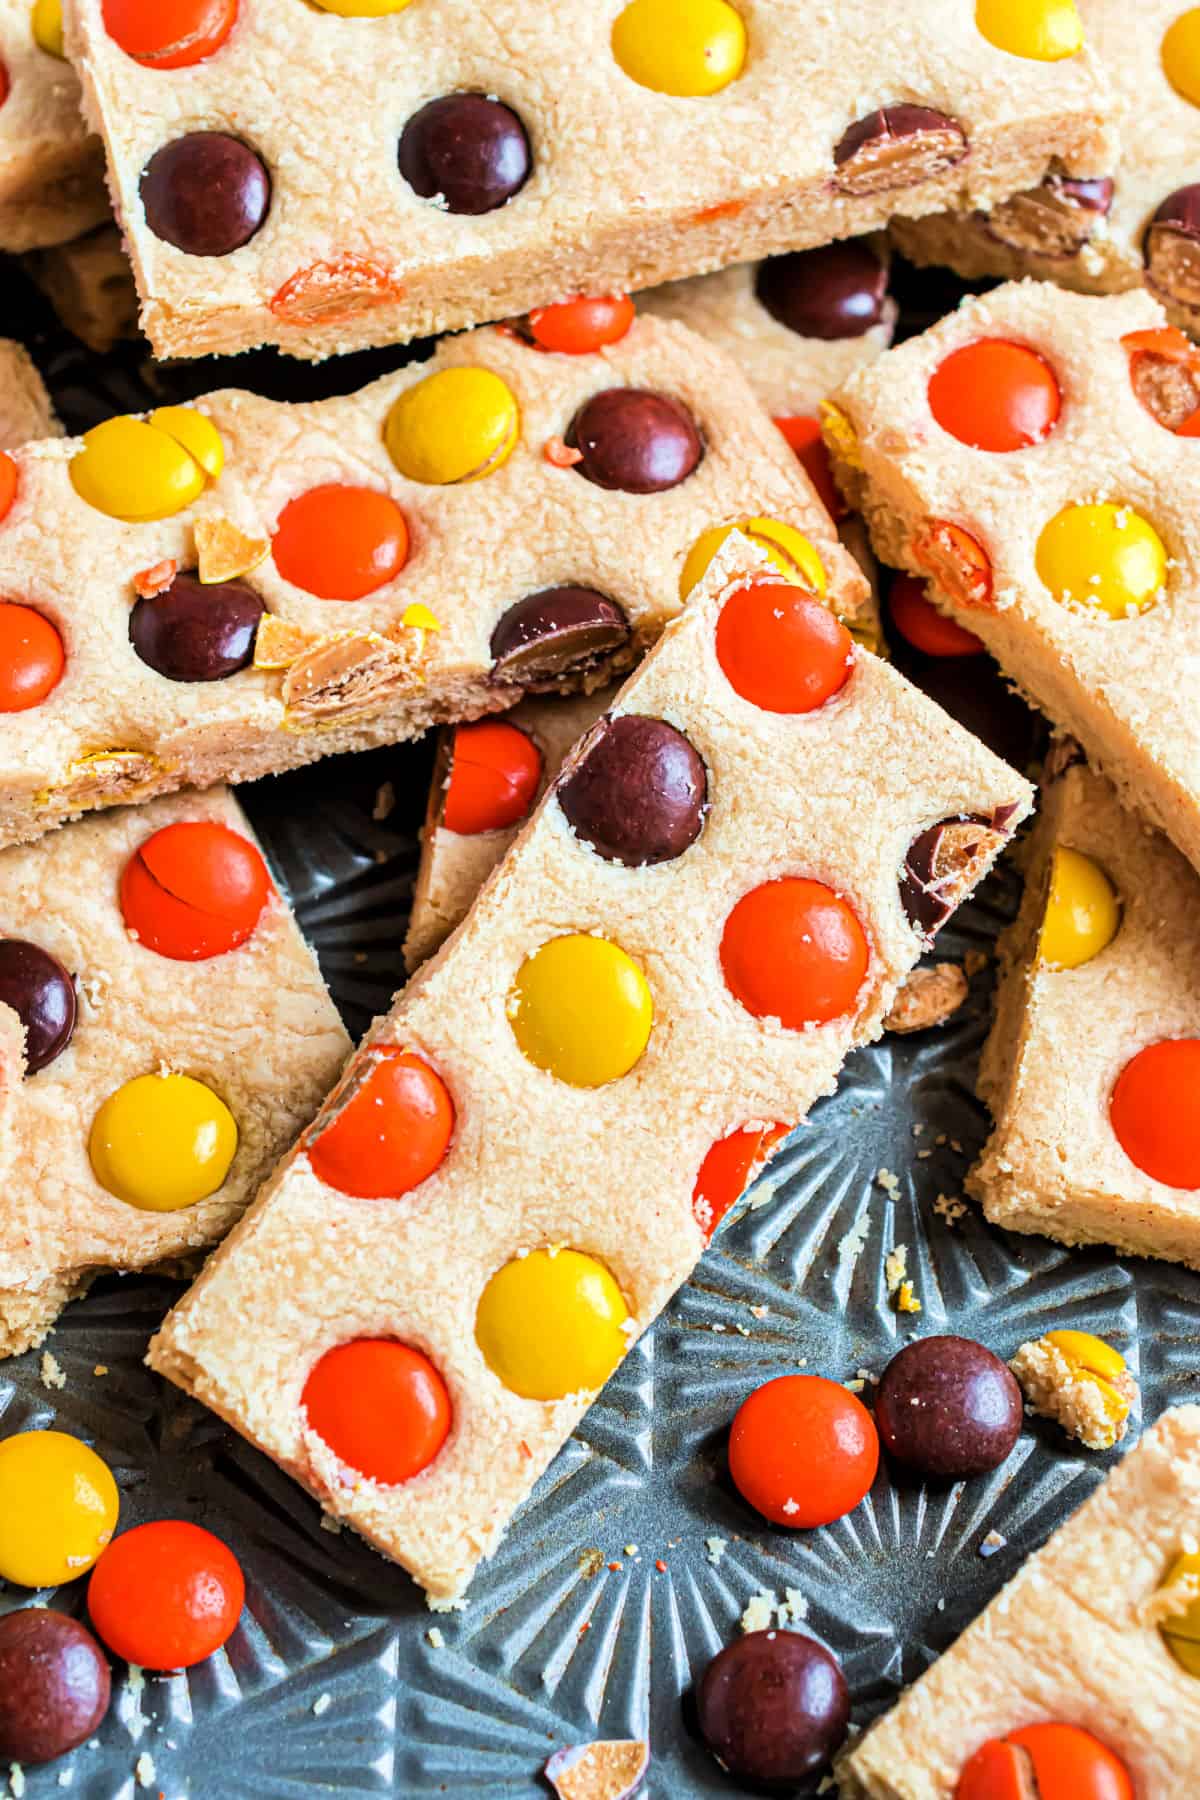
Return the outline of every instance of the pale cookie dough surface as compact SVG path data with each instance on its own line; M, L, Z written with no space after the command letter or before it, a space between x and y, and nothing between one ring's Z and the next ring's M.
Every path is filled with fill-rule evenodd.
M1056 154L1078 173L1105 173L1114 159L1108 85L1089 49L1053 65L1006 54L984 40L962 0L920 0L898 18L892 0L862 0L852 10L828 0L742 0L749 47L743 74L715 96L688 99L651 92L624 75L611 52L612 27L626 0L562 0L552 11L515 0L424 0L366 23L290 0L245 0L230 39L208 61L180 71L149 71L122 54L104 32L102 0L66 0L67 35L92 124L103 133L118 219L130 243L146 331L159 355L232 351L267 342L313 357L508 316L582 292L630 291L777 250L800 248L884 226L890 216L985 205L1038 181ZM148 230L138 184L149 157L185 130L244 129L273 177L272 208L256 236L229 256L196 260ZM455 215L419 198L398 173L397 144L405 121L430 99L465 89L496 95L520 115L533 148L533 175L506 206L477 218ZM833 152L851 123L902 97L956 118L972 145L965 161L912 185L855 197L835 188ZM368 260L376 282L334 277L319 303L299 310L276 296L300 272L352 256ZM311 126L314 118L337 118L336 141Z
M202 796L173 797L85 821L38 844L0 853L0 935L26 938L59 959L75 978L79 1011L73 1038L56 1060L23 1080L22 1031L14 1013L0 1007L9 1034L0 1041L0 1178L6 1199L0 1229L0 1354L12 1354L40 1341L65 1301L101 1270L128 1271L193 1257L225 1234L272 1165L312 1116L350 1047L311 952L275 888L250 939L232 952L195 963L170 960L140 944L125 927L118 899L118 881L129 859L154 831L183 819L219 822L252 839L247 821L231 795L217 789ZM228 1106L238 1126L239 1144L228 1175L218 1192L190 1207L166 1212L143 1211L109 1194L94 1177L87 1143L95 1113L106 1098L126 1081L162 1068L184 1073L208 1084Z
M680 575L687 553L707 528L763 513L796 525L816 546L849 622L875 604L802 469L734 366L717 350L678 326L646 318L609 351L587 356L547 355L493 329L452 338L428 362L403 369L349 397L291 406L230 389L196 403L221 432L225 469L190 508L153 524L129 524L105 516L78 497L67 472L81 440L42 444L21 453L17 500L0 527L0 592L21 596L58 625L68 655L64 678L39 707L0 718L0 842L30 838L86 808L218 780L245 780L335 753L414 737L433 724L509 708L526 690L491 680L490 634L508 608L527 595L560 582L593 586L620 603L631 623L632 642L615 663L626 667L678 608ZM195 569L197 521L226 518L254 538L270 538L286 503L313 487L333 481L364 485L391 494L405 513L412 547L397 578L359 602L318 600L282 579L270 557L245 577L273 615L298 628L302 648L290 668L247 669L215 683L170 682L139 659L128 638L135 576L171 557L184 569ZM520 437L506 463L482 479L451 486L422 485L398 474L383 443L383 425L396 396L438 369L481 366L505 379L520 405ZM656 389L684 403L702 433L706 452L692 476L667 492L640 496L604 490L545 456L547 441L561 439L582 403L601 389L626 385ZM413 603L430 608L441 627L437 632L405 628L403 614ZM338 677L339 666L362 653L362 686ZM603 667L585 677L589 687L611 679ZM84 761L106 751L124 753L123 761Z
M611 864L580 844L548 794L451 941L418 974L367 1040L411 1046L443 1075L456 1105L455 1138L439 1170L400 1201L356 1202L318 1181L302 1147L280 1167L244 1224L152 1341L152 1365L212 1407L308 1487L328 1510L410 1571L436 1603L455 1599L586 1408L588 1393L545 1403L518 1398L491 1372L474 1340L475 1308L486 1281L519 1250L560 1243L586 1251L610 1268L631 1311L631 1343L691 1271L705 1244L691 1207L696 1173L712 1142L746 1123L798 1118L833 1085L848 1048L877 1036L897 986L923 948L901 907L896 877L913 836L945 817L1016 808L1005 829L1029 808L1029 787L876 657L857 648L847 686L817 714L766 714L735 695L716 664L713 629L724 598L762 559L735 538L612 708L664 718L686 733L707 764L710 808L701 834L681 857L648 869ZM725 986L718 956L726 916L746 891L783 873L816 877L848 897L868 931L872 957L857 1011L818 1028L794 1032L744 1011ZM612 938L641 966L652 992L655 1026L634 1069L601 1088L575 1089L525 1060L505 1013L512 984L525 959L549 940L576 931ZM299 1401L309 1369L331 1344L380 1332L417 1345L443 1374L454 1414L450 1435L435 1461L401 1488L347 1475L308 1426Z
M403 955L410 974L438 948L465 917L481 887L517 837L521 825L468 835L446 829L441 817L445 794L447 759L453 739L453 728L445 728L432 782L427 817L421 838L421 853ZM525 731L542 753L543 769L538 798L556 777L567 753L602 713L613 696L604 690L585 695L535 697L521 703L506 716L512 724Z
M1038 1722L1057 1721L1090 1730L1125 1762L1138 1800L1193 1800L1200 1727L1200 1682L1174 1661L1146 1610L1186 1539L1193 1534L1200 1503L1200 1407L1183 1405L1165 1414L1077 1512L1022 1569L953 1645L844 1759L838 1771L844 1800L952 1800L964 1763L989 1739Z
M1103 1242L1135 1254L1163 1257L1200 1267L1200 1195L1169 1187L1138 1170L1122 1148L1109 1122L1109 1100L1116 1077L1138 1050L1163 1039L1200 1034L1200 877L1165 839L1123 808L1108 783L1079 763L1048 785L1034 838L1024 906L1002 949L1004 968L997 1018L982 1059L979 1089L995 1118L995 1130L967 1184L992 1222L1007 1229L1039 1233L1070 1244ZM1115 888L1122 907L1120 928L1106 949L1076 969L1060 969L1036 961L1036 944L1047 893L1051 851L1058 845L1077 850L1097 862Z
M967 302L954 314L852 378L835 398L858 438L848 462L835 419L829 442L847 491L862 509L881 560L929 575L914 550L929 519L949 522L973 536L993 565L994 605L946 604L1056 725L1075 736L1123 794L1200 866L1200 711L1194 702L1200 675L1200 458L1194 442L1174 436L1141 404L1132 386L1123 335L1163 324L1161 308L1144 292L1097 299L1072 295L1045 284L1022 282ZM1055 515L1075 502L1125 503L1141 514L1161 536L1170 560L1165 590L1141 617L1118 619L1058 602L1040 580L1035 560L1039 536ZM1006 455L971 449L940 428L926 399L929 380L946 355L986 337L1011 338L1035 348L1052 365L1062 392L1062 417L1042 442Z
M14 449L31 440L61 435L61 428L54 415L50 398L25 347L10 340L0 339L0 450Z
M109 214L100 139L89 134L82 118L79 80L70 65L38 46L32 32L32 0L0 0L0 60L8 80L8 94L0 105L0 249L14 253L64 241L93 227Z

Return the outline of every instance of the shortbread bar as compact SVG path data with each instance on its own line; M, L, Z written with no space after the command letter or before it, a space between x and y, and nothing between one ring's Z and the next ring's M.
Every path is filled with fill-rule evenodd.
M1196 1519L1200 1506L1200 1407L1188 1405L1167 1412L1082 1506L1024 1566L982 1614L843 1760L838 1773L845 1800L954 1800L964 1769L976 1758L974 1793L1136 1794L1138 1800L1189 1800L1195 1789L1200 1723L1200 1677L1171 1651L1171 1619L1183 1626L1195 1588ZM1045 1788L1019 1775L1027 1757L1037 1764L1040 1731L1054 1725L1067 1729L1058 1785ZM1194 1651L1195 1623L1189 1621L1181 1648L1184 1660ZM994 1757L994 1787L983 1776L987 1756ZM1090 1771L1098 1762L1103 1768L1093 1787Z
M685 20L668 0L563 0L551 10L515 0L421 0L346 19L342 5L276 0L205 12L202 28L176 42L108 35L103 0L65 0L68 48L82 78L87 115L105 139L111 187L142 297L142 324L159 355L197 355L270 343L311 358L502 318L576 294L628 291L766 254L880 229L892 215L991 206L1040 180L1055 159L1080 177L1108 173L1115 159L1110 92L1067 0L1039 0L1032 25L988 0L982 29L963 0L920 0L897 32L891 0L866 0L819 23L794 0L707 5ZM334 108L337 145L312 122Z
M1200 374L1195 353L1146 292L1090 299L1026 281L970 301L926 333L887 354L840 389L825 428L845 491L863 512L882 561L931 577L952 613L981 638L1003 668L1058 726L1081 741L1092 764L1200 867L1200 712L1194 703L1197 634L1200 629L1200 462L1189 439L1200 420Z
M0 715L0 842L26 840L83 810L181 787L250 778L343 751L409 738L434 724L507 708L531 691L601 686L648 644L679 605L685 560L704 532L763 514L810 541L851 623L874 602L801 469L732 363L679 326L643 318L606 351L582 355L550 354L495 328L448 340L433 357L343 399L289 406L232 390L139 420L110 420L79 440L42 443L19 453L16 496L0 526L0 593L36 611L62 645L21 687L23 710Z
M129 262L116 227L110 221L69 242L30 253L24 260L31 276L48 299L61 323L93 351L106 353L118 340L137 336L138 303Z
M1121 806L1112 786L1079 762L1048 782L1032 845L1025 900L1018 922L1005 941L997 1020L981 1063L980 1092L995 1118L995 1130L968 1185L994 1224L1067 1242L1110 1244L1132 1254L1163 1257L1200 1267L1200 1116L1185 1078L1185 1112L1173 1123L1165 1116L1178 1098L1170 1070L1180 1058L1200 1063L1200 876L1166 840ZM1161 1167L1146 1150L1152 1136L1172 1130L1181 1168ZM1160 1069L1146 1094L1137 1071ZM1190 1132L1195 1179L1185 1165Z
M89 133L81 115L81 95L77 76L61 54L61 45L48 49L44 41L53 21L39 17L53 8L35 8L31 0L0 0L0 251L19 252L64 241L90 229L109 214L101 141Z
M61 427L55 417L49 395L26 349L16 342L0 338L0 450L14 449L32 440L61 434Z
M327 1510L406 1567L436 1603L453 1602L621 1357L695 1265L715 1220L700 1165L728 1134L802 1116L833 1084L848 1048L877 1036L896 989L941 921L986 868L1031 802L1027 784L966 734L735 534L676 620L566 766L460 928L373 1029L327 1108L152 1344L151 1364L214 1409L309 1488ZM391 1363L377 1415L362 1387Z
M0 1143L5 1201L0 1230L0 1356L39 1343L64 1305L100 1273L188 1263L225 1233L276 1160L311 1118L350 1047L311 953L270 878L246 820L230 794L216 788L203 796L172 797L83 822L34 845L0 852Z

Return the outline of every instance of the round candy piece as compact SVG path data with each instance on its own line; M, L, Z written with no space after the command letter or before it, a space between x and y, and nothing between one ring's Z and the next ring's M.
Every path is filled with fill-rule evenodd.
M65 666L65 653L61 637L53 624L33 608L14 602L0 602L0 713L22 712L38 705L57 687Z
M1161 59L1164 72L1173 88L1193 105L1200 106L1200 7L1192 7L1179 15L1168 28L1162 40Z
M246 837L217 822L196 821L172 824L149 836L125 866L120 883L120 903L125 923L144 947L173 960L196 961L227 953L246 941L253 934L272 888L261 853Z
M1052 171L1035 188L1024 190L981 215L985 235L1011 248L1046 259L1067 261L1077 256L1095 235L1098 226L1110 213L1116 186L1112 178L1077 179Z
M400 1197L431 1177L446 1157L455 1122L455 1109L447 1085L424 1059L395 1045L371 1045L364 1060L370 1067L352 1079L329 1124L324 1125L308 1146L309 1160L317 1177L341 1193L368 1199Z
M422 1352L392 1339L360 1339L345 1342L325 1352L310 1370L301 1398L309 1426L346 1468L367 1479L391 1486L406 1482L434 1461L449 1434L453 1416L448 1391L440 1373Z
M942 658L954 658L980 654L985 648L978 638L936 607L928 598L928 583L921 578L906 574L896 574L887 595L892 623L906 641L924 654Z
M928 1477L955 1480L990 1472L1006 1460L1018 1439L1023 1417L1022 1391L1007 1365L983 1345L961 1336L926 1337L904 1347L887 1366L876 1393L875 1420L885 1450L900 1462Z
M147 67L165 70L189 67L205 60L225 43L238 16L238 0L102 0L103 19L108 35L128 56Z
M139 189L148 228L157 238L194 257L225 257L248 243L265 223L271 200L271 180L264 162L250 146L230 134L217 131L194 131L168 142L153 154L142 172Z
M735 530L765 552L774 566L787 581L817 594L826 592L826 576L821 558L809 539L793 527L781 521L763 517L740 520L734 525L712 527L701 534L688 553L680 578L680 598L686 599L705 574L719 550Z
M11 455L0 450L0 520L6 518L11 509L16 496L19 479L17 464ZM0 63L0 106L7 95L7 75Z
M1143 246L1147 285L1182 305L1192 306L1200 302L1200 260L1197 253L1200 240L1200 183L1192 183L1173 191L1158 207L1147 230Z
M39 1765L67 1753L87 1740L103 1720L110 1702L111 1680L108 1663L91 1633L74 1619L48 1608L28 1607L0 1617L0 1761L25 1765Z
M544 351L575 355L591 353L621 340L628 332L635 318L635 303L626 295L580 296L560 303L533 309L528 316L528 328L535 344Z
M1175 1661L1191 1675L1200 1677L1200 1598L1192 1598L1184 1607L1160 1620L1159 1628L1166 1646ZM1186 1584L1195 1592L1197 1578L1200 1574L1200 1553L1189 1551L1179 1554L1160 1586L1167 1589Z
M619 1287L606 1265L579 1250L539 1248L508 1262L489 1279L480 1297L476 1315L475 1338L486 1363L503 1385L523 1398L547 1401L602 1387L627 1351L630 1341L622 1327L631 1317Z
M734 592L724 604L716 626L717 659L729 683L742 698L765 711L790 714L808 713L826 704L847 684L853 667L854 647L850 633L828 608L797 587L757 578Z
M80 498L106 515L131 522L144 522L168 517L188 506L203 492L208 479L219 474L223 458L221 439L209 421L191 408L161 408L147 420L122 415L105 421L84 434L82 451L69 462L69 476Z
M834 150L835 187L846 194L863 195L913 186L943 173L966 157L969 144L964 129L956 120L933 108L907 103L881 108L850 125Z
M743 1401L733 1421L729 1445L729 1463L732 1479L747 1502L774 1524L799 1528L825 1526L853 1511L869 1491L878 1467L879 1441L875 1425L861 1401L839 1384L819 1376L791 1375L765 1382Z
M266 610L260 597L242 580L202 585L195 573L181 573L159 594L138 599L130 615L129 638L139 658L166 679L177 682L215 681L226 678L252 664L258 626Z
M791 1130L788 1124L776 1123L768 1126L754 1125L737 1128L713 1144L703 1160L694 1185L692 1203L693 1214L706 1240L710 1240L727 1213L754 1179L774 1148Z
M1054 430L1060 416L1062 399L1058 381L1048 361L1025 345L999 339L982 339L963 346L942 360L928 383L928 399L933 416L943 430L970 447L995 453L1010 453L1042 442Z
M614 58L624 73L641 86L655 92L680 97L710 96L739 77L745 62L747 42L744 21L728 0L630 0L614 21L611 40Z
M35 944L16 938L0 938L0 1001L18 1014L25 1031L26 1074L31 1075L46 1067L66 1049L76 1027L77 1003L74 981L58 959Z
M854 239L768 258L759 264L755 278L755 297L773 319L803 338L831 341L858 338L882 322L887 296L888 271L869 239Z
M665 721L638 714L624 714L599 722L579 757L557 783L557 803L577 836L605 859L633 867L669 861L681 855L699 836L707 810L707 773L704 761L686 736Z
M515 446L520 429L517 399L504 381L492 371L477 367L452 367L428 375L400 394L391 406L384 428L385 445L396 469L409 479L436 486L481 479L502 466Z
M137 1076L114 1091L97 1111L89 1136L89 1156L96 1179L111 1195L144 1211L171 1211L190 1206L216 1192L223 1184L237 1149L238 1129L229 1109L207 1085L181 1073Z
M802 465L822 504L835 521L842 519L848 510L833 477L829 455L823 439L821 421L813 415L781 415L774 417L773 422L780 431Z
M919 833L909 845L899 879L900 900L906 916L920 936L929 942L985 871L987 854L999 849L1011 811L1000 810L989 819L965 814L937 822Z
M1115 1084L1110 1101L1110 1122L1126 1155L1142 1172L1172 1188L1200 1190L1200 1109L1196 1104L1200 1088L1200 1038L1166 1039L1141 1049L1123 1068Z
M1011 54L1033 60L1052 62L1074 55L1084 44L1083 26L1074 0L976 0L975 18L979 31L994 46Z
M409 550L409 534L404 514L392 497L369 488L344 484L326 484L310 489L288 502L280 514L272 545L275 566L283 579L321 599L359 601L394 579L405 565Z
M503 682L535 682L592 668L626 647L631 631L624 613L616 602L592 588L566 585L538 591L513 604L502 616L491 635L492 680Z
M789 1630L751 1632L720 1651L707 1668L697 1688L698 1725L708 1747L735 1780L773 1789L791 1789L826 1766L844 1741L849 1723L849 1692L839 1664L826 1649L808 1636Z
M533 158L528 135L517 113L496 97L460 91L427 102L406 122L400 139L398 155L400 173L419 197L438 200L439 206L452 215L482 215L503 206L521 190L532 172Z
M645 495L667 491L687 479L701 462L704 452L700 433L688 410L672 396L631 387L605 389L592 396L578 411L566 435L566 443L580 452L581 460L572 466L577 474L605 490Z
M222 1647L236 1628L245 1599L245 1582L237 1559L222 1541L203 1528L182 1520L161 1520L136 1527L114 1540L95 1568L88 1587L88 1608L93 1625L110 1652L141 1667L162 1671L190 1668Z
M1039 939L1038 954L1040 962L1057 968L1076 969L1091 960L1111 942L1120 926L1121 906L1109 878L1092 858L1062 845L1054 850L1051 862L1049 891Z
M549 940L523 962L512 988L508 1016L521 1053L537 1067L575 1087L595 1088L625 1075L635 1066L647 1046L653 1022L653 1000L642 970L619 946L599 936L571 934Z
M62 7L61 0L35 0L31 21L33 38L38 47L47 53L60 59L64 58Z
M955 1800L1025 1800L1032 1794L1036 1800L1134 1800L1134 1785L1123 1763L1091 1733L1075 1725L1047 1722L1016 1729L1003 1739L991 1739L978 1750L963 1769L955 1790Z
M742 897L728 916L723 932L720 953L724 978L733 997L756 1017L779 1021L787 1029L800 1030L845 1016L855 1008L870 964L870 945L855 910L843 897L820 881L786 876L763 884Z
M1103 503L1070 506L1059 512L1042 531L1036 549L1036 568L1042 581L1057 600L1103 613L1115 620L1125 620L1154 606L1167 579L1167 552L1157 531L1140 515L1127 506Z
M485 719L457 726L453 733L440 823L448 830L466 836L511 828L527 816L537 795L543 771L543 755L527 733L505 720Z
M109 1468L90 1447L71 1435L53 1429L18 1432L0 1441L0 1578L27 1588L51 1587L73 1580L93 1564L110 1541L118 1518L119 1494Z

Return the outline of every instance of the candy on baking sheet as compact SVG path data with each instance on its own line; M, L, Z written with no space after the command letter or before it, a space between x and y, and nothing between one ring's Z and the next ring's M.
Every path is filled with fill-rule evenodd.
M27 1588L53 1587L71 1581L93 1565L111 1539L119 1511L119 1490L107 1465L94 1450L74 1436L55 1430L16 1431L0 1443L0 1578Z

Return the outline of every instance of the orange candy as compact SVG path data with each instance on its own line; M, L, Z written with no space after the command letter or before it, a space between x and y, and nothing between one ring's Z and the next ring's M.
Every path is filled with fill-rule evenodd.
M799 714L817 709L838 693L849 678L853 662L854 640L830 610L797 586L758 579L737 590L724 604L716 628L716 653L723 672L738 695L771 713Z
M446 1440L452 1420L452 1409L444 1380L429 1359L416 1349L391 1339L361 1339L345 1343L326 1352L312 1368L301 1396L310 1426L346 1467L371 1480L393 1486L411 1479L434 1460Z
M777 416L774 422L803 466L825 508L835 521L844 517L848 510L838 490L832 474L828 453L822 436L820 422L815 416Z
M935 420L946 432L970 447L994 453L1013 452L1041 442L1054 428L1060 417L1062 398L1056 375L1044 358L1026 346L998 339L983 339L952 352L936 369L928 384L928 400Z
M65 654L61 638L54 625L33 608L14 602L0 602L0 713L22 712L40 704L58 684L65 666Z
M528 316L529 328L535 342L542 350L575 355L591 353L621 340L631 327L635 314L634 303L627 295L582 296L557 304L533 309Z
M151 835L128 861L120 881L120 904L125 923L144 947L172 960L199 961L227 953L245 942L255 929L272 887L261 852L246 838L223 824L205 821L172 824Z
M941 658L953 658L979 654L985 648L977 637L935 607L928 598L926 581L911 575L899 574L893 580L889 593L889 606L892 620L897 630L912 646L926 654Z
M879 1459L879 1439L873 1419L859 1400L839 1384L819 1376L791 1375L768 1381L747 1397L734 1417L729 1446L729 1472L745 1500L766 1518L779 1525L808 1528L826 1525L846 1515L860 1503L874 1481Z
M245 1583L238 1561L226 1545L207 1530L182 1520L147 1523L118 1536L101 1555L89 1582L88 1607L93 1626L109 1651L135 1665L161 1671L187 1668L205 1659L224 1645L236 1627L244 1603Z
M6 452L0 451L0 521L6 518L11 509L16 496L18 481L18 471L16 461ZM3 94L0 92L0 104L3 104Z
M1131 381L1137 393L1143 363L1166 363L1181 368L1194 384L1200 380L1200 351L1178 327L1167 326L1140 330L1125 335L1121 341L1129 356ZM1200 436L1200 407L1174 426L1174 434L1188 438ZM1167 424L1160 414L1147 407L1158 423Z
M790 1030L828 1022L854 1010L870 961L870 947L861 923L850 904L822 882L787 876L763 884L743 896L726 920L720 952L725 981L734 997L754 1016L777 1019Z
M406 290L390 268L370 258L348 252L329 260L321 260L293 272L269 301L269 310L282 324L293 326L340 324L371 315L381 305L401 299Z
M693 1214L707 1241L711 1239L723 1219L745 1190L774 1147L791 1129L789 1125L778 1123L772 1125L737 1128L713 1144L703 1160L695 1182L692 1201Z
M177 69L202 62L222 46L230 34L237 17L239 0L102 0L105 29L116 44L134 60L154 69Z
M1123 1763L1088 1731L1068 1724L1045 1723L1014 1730L1004 1740L994 1739L982 1746L964 1767L955 1791L955 1800L1025 1800L1030 1791L1026 1773L1031 1762L1038 1800L1134 1800L1134 1785Z
M976 539L960 527L947 521L928 519L912 542L912 556L950 599L963 606L991 607L994 597L994 581L990 559Z
M454 731L448 782L443 805L443 825L459 835L473 835L514 826L529 813L541 779L543 763L541 752L524 731L506 721L486 719L458 726Z
M455 1122L455 1109L445 1082L421 1057L392 1045L373 1045L366 1056L371 1066L329 1123L307 1147L311 1165L318 1178L339 1192L357 1198L396 1198L412 1190L434 1174L446 1155Z
M306 491L284 506L272 543L277 572L286 580L321 599L358 600L376 591L402 571L408 557L409 535L403 511L391 497L370 488L329 483Z
M1200 1189L1200 1038L1180 1038L1160 1041L1141 1050L1127 1063L1115 1083L1110 1102L1110 1119L1115 1135L1132 1162L1147 1175L1172 1187L1188 1190Z

